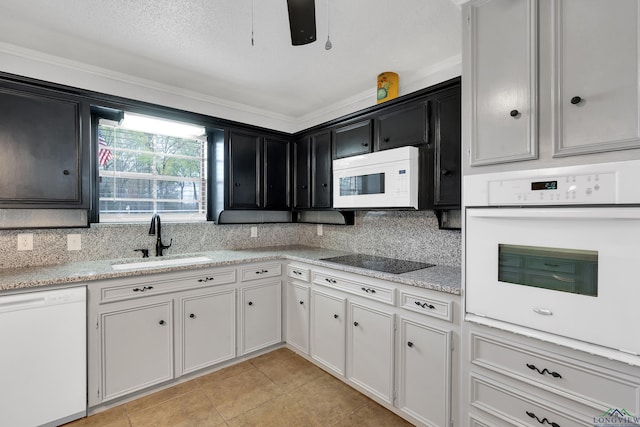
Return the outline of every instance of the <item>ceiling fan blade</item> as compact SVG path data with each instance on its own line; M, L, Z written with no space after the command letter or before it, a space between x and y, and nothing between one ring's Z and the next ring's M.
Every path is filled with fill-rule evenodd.
M292 44L293 46L307 44L316 41L315 3L315 0L287 0L288 9Z

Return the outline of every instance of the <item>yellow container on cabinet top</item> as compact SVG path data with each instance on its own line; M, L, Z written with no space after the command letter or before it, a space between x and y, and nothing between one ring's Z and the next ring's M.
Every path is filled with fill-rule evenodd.
M393 72L384 72L379 74L377 80L377 104L396 98L398 96L399 78L398 74Z

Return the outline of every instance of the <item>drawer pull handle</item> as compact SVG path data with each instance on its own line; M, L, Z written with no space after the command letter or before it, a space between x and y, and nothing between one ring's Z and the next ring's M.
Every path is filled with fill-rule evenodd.
M414 344L411 342L409 342L407 343L408 347L413 347Z
M357 327L359 324L358 322L353 322L353 325Z
M188 316L193 319L194 318L197 316L193 313L192 313Z
M529 369L537 371L540 375L548 374L555 378L562 378L561 374L558 373L554 371L550 371L546 368L541 369L543 370L538 369L535 365L531 364L526 364L526 365Z
M538 314L548 316L554 315L553 314L549 309L535 308L534 307L533 311Z
M333 316L335 320L336 319L339 317L338 314L334 314Z
M206 282L214 280L214 277L207 277L203 279L198 279L198 282Z
M539 419L533 412L525 411L528 416L535 419L541 424L547 424L553 427L560 427L560 425L554 422L549 421L546 417L542 419Z
M304 303L304 301L300 300L299 303L301 305L305 304Z
M362 287L361 286L361 290L362 290L367 293L376 293L375 289L368 288Z
M141 288L134 288L133 291L136 292L144 292L144 291L153 289L153 286L145 286Z
M164 320L160 320L159 323L161 325L165 325L165 321Z
M415 304L423 308L435 309L436 308L435 306L428 303L427 302L423 303L419 302L420 301L415 301Z
M300 276L301 274L302 276L302 272L301 272L297 270L293 270L293 273Z
M263 269L259 271L254 272L257 274L263 274L268 273L268 270Z
M338 282L334 279L329 278L325 278L325 282L326 281L333 284L337 283Z

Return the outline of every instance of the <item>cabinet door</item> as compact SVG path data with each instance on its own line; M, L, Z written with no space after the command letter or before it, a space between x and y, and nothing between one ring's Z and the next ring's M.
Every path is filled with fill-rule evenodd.
M640 147L640 119L639 104L640 76L638 63L639 35L638 17L640 4L635 0L620 0L615 2L615 6L608 0L564 0L555 2L554 46L555 50L553 57L555 74L554 87L557 127L554 140L554 157Z
M358 122L337 128L333 131L334 137L334 148L333 157L334 159L347 157L372 152L372 120L368 119Z
M438 208L445 207L459 207L461 202L461 132L461 107L460 86L438 93L427 101L430 112L430 139L433 143L435 165L434 170L434 207Z
M470 161L471 166L526 160L537 158L537 32L537 0L490 0L471 5L469 9L470 41L471 130Z
M287 293L286 304L287 308L286 327L287 332L286 337L287 343L298 349L306 354L309 352L309 329L310 301L309 299L310 291L309 287L298 283L289 282L287 286Z
M235 357L235 325L236 313L235 288L225 291L180 298L181 344L180 348L181 374L185 374Z
M264 193L264 207L268 209L290 209L290 145L289 141L269 138L264 138L264 168L265 172Z
M281 282L280 280L241 288L240 309L240 353L243 355L277 343L281 343Z
M80 118L80 102L58 96L53 96L43 93L33 93L0 88L0 147L0 183L0 204L7 206L42 204L52 207L56 205L81 207L89 203L82 198L82 170Z
M331 178L332 180L331 133L328 131L311 137L312 191L312 199L311 208L330 208L332 205L331 201L332 187Z
M229 161L228 208L235 209L260 208L261 204L260 195L261 195L260 186L260 157L261 137L257 135L243 133L236 131L229 132Z
M102 400L106 401L169 380L173 378L173 305L171 300L117 310L100 314L102 396Z
M310 139L305 138L295 142L294 147L294 208L299 209L310 208L311 192L311 164Z
M393 346L394 314L385 312L352 302L349 302L349 324L347 359L347 377L352 381L388 403L393 403L393 381L394 353Z
M377 150L382 150L404 146L422 144L426 142L426 117L424 103L420 103L394 108L389 112L381 115L376 119L377 139Z
M452 373L451 360L451 331L446 331L402 318L400 319L399 355L398 367L399 379L398 408L430 426L449 426L451 415L451 377Z
M313 289L312 294L311 325L311 341L310 350L312 358L342 377L345 373L345 360L346 355L345 351L346 317L346 299L342 297L326 294Z

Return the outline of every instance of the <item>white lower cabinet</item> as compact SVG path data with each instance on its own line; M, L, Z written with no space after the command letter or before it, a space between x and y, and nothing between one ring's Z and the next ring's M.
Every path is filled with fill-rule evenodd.
M281 280L274 280L240 287L240 307L239 311L240 317L239 339L240 343L240 354L243 355L281 342L282 338L281 314Z
M179 347L180 351L178 355L179 369L178 375L187 373L210 366L235 357L236 313L236 289L227 289L222 291L213 291L180 297L181 341Z
M388 403L393 404L394 334L394 314L349 301L349 327L347 337L347 378L381 399Z
M286 339L287 343L305 354L309 354L309 327L310 305L310 286L295 282L290 282L287 284L286 307Z
M110 400L171 379L174 377L173 361L173 299L155 300L118 307L100 314L98 327L100 339L100 349L101 381L100 400Z
M451 402L452 358L452 331L443 329L405 318L399 318L398 358L398 408L430 426L450 426Z
M313 289L311 293L311 319L310 324L311 336L310 351L311 357L322 365L340 376L344 376L345 372L346 353L345 349L346 341L346 298Z

